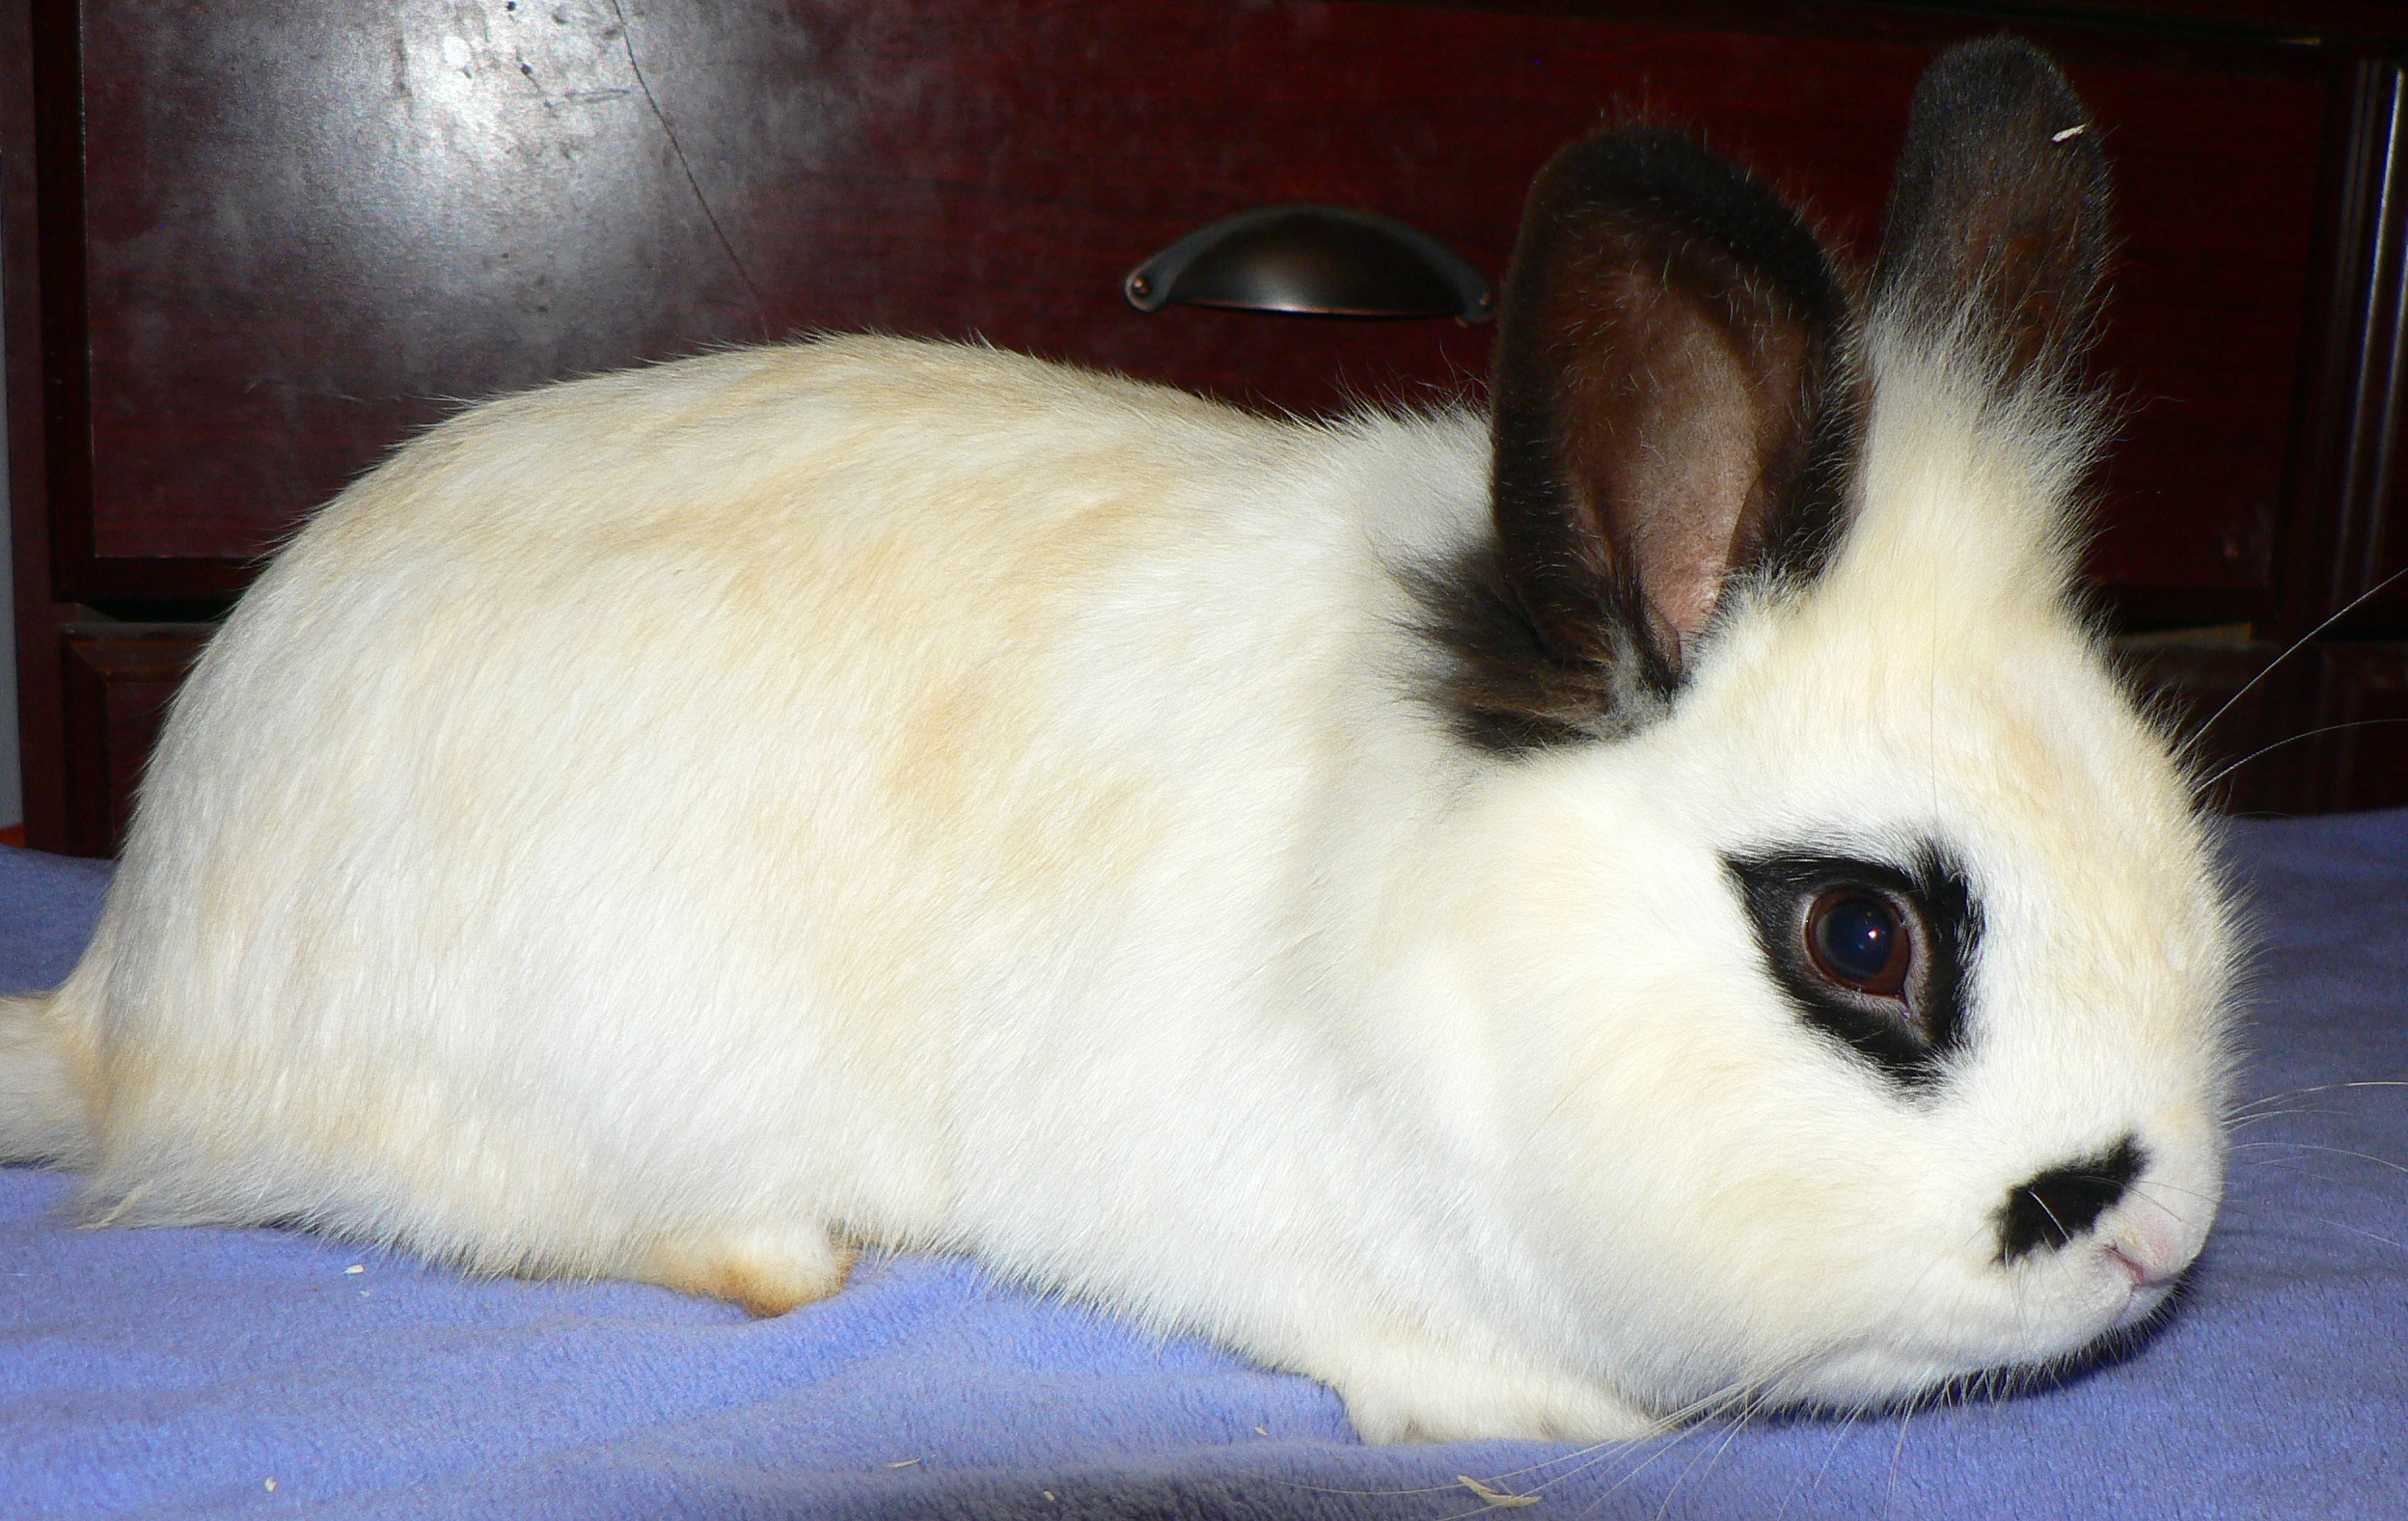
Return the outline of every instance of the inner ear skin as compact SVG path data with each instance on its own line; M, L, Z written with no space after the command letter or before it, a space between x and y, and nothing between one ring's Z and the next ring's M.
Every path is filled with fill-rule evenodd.
M1569 651L1593 652L1609 638L1601 623L1617 612L1594 589L1621 579L1636 589L1638 629L1655 654L1676 669L1712 613L1731 567L1745 563L1763 543L1806 453L1832 312L1813 312L1722 248L1677 228L1636 225L1613 208L1564 218L1556 258L1520 271L1546 340L1513 378L1546 400L1538 436L1515 463L1539 475L1499 481L1497 503L1513 570L1548 644Z
M1841 537L1863 407L1843 337L1848 301L1819 240L1794 211L1741 171L1673 133L1630 128L1572 145L1549 161L1533 185L1498 314L1492 413L1491 535L1440 562L1399 573L1420 611L1413 628L1441 654L1425 690L1466 744L1501 757L1628 735L1669 713L1691 651L1738 574L1802 583L1819 573Z
M1674 134L1641 129L1608 134L1564 149L1537 177L1506 285L1496 349L1493 510L1505 570L1543 644L1561 662L1613 660L1635 642L1672 669L1711 615L1728 573L1765 540L1810 452L1846 301L1820 244L1794 212L1741 171Z
M1632 294L1619 309L1627 368L1582 367L1570 374L1557 413L1565 473L1589 543L1610 548L1609 561L1633 566L1656 648L1678 665L1716 608L1727 571L1753 557L1780 502L1780 485L1794 474L1801 441L1796 414L1814 348L1807 333L1773 311L1766 293L1747 288L1729 271L1722 290L1702 277L1677 287ZM1642 503L1644 509L1611 521L1601 508L1604 502Z

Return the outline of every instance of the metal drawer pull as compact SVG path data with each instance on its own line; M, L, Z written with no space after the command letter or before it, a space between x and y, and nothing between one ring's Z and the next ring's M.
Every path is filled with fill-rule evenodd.
M1122 285L1131 305L1150 312L1173 302L1227 309L1361 317L1456 317L1480 322L1491 315L1493 297L1488 282L1472 264L1425 234L1383 215L1330 206L1295 205L1252 209L1227 217L1182 236L1130 272Z

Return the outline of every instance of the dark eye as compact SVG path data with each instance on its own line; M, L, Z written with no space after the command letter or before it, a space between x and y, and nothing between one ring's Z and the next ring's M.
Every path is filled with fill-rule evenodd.
M1946 1078L1963 1043L1983 917L1964 870L1936 846L1926 846L1905 863L1827 855L1798 854L1726 858L1726 866L1738 883L1770 979L1802 1021L1872 1062L1907 1094L1930 1092Z
M1855 885L1826 888L1813 901L1803 927L1806 949L1815 971L1829 981L1858 993L1884 998L1902 997L1913 961L1913 937L1898 907L1885 895Z

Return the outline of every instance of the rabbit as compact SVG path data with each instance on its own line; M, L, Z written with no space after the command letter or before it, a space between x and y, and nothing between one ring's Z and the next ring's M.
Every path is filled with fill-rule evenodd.
M93 1222L295 1224L492 1274L640 1280L777 1315L837 1291L862 1247L938 1251L1327 1383L1363 1440L1630 1440L1715 1411L1878 1408L1978 1374L2081 1357L2159 1313L2208 1233L2222 1191L2237 928L2175 747L2119 683L2074 588L2079 496L2104 428L2076 369L2102 303L2110 189L2098 130L2052 61L2003 38L1944 53L1920 82L1874 268L1853 287L1799 214L1743 171L1659 127L1611 129L1564 149L1537 177L1504 290L1490 402L1295 421L978 346L842 336L713 354L492 400L429 429L320 510L257 580L175 702L90 951L61 988L0 1012L0 1155L80 1169Z

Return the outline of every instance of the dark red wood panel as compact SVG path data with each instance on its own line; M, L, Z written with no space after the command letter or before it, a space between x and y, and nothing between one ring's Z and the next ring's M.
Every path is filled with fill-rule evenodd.
M1842 240L1868 250L1923 42L1766 36L1440 6L901 0L779 6L647 0L328 7L292 0L92 0L82 33L94 504L81 564L62 571L87 596L158 594L160 560L191 560L230 587L296 517L455 399L725 342L826 328L871 328L989 340L1300 411L1460 388L1485 371L1487 331L1449 323L1356 324L1180 310L1144 317L1120 303L1117 278L1142 256L1199 223L1252 204L1317 200L1387 211L1500 270L1526 178L1549 149L1610 114L1639 113L1698 129L1799 193ZM2202 47L2088 38L2075 69L2112 133L2131 235L2104 358L2131 407L2093 562L2111 583L2256 592L2265 586L2297 372L2324 86L2313 57L2279 46Z
M212 631L205 625L132 625L103 623L71 625L61 632L60 651L66 721L74 746L92 761L69 776L67 838L42 847L85 855L113 855L124 834L144 769L178 689Z
M2093 572L2113 586L2270 590L2308 315L2319 151L2328 101L2321 77L2242 78L2211 72L2092 68L2077 78L2109 131L2125 241L2100 360L2124 416L2103 480L2100 531L2090 556Z
M2408 514L2396 484L2386 512L2374 525L2372 552L2361 579L2368 595L2362 607L2362 625L2394 634L2408 633Z
M1999 23L1949 8L1729 0L377 0L343 8L274 0L0 0L0 190L6 197L10 412L29 819L41 843L101 849L173 671L100 665L60 642L90 602L147 618L236 591L295 518L459 399L718 344L832 327L974 337L1303 412L1477 388L1489 333L1453 323L1347 323L1181 310L1144 317L1120 302L1118 278L1136 260L1198 224L1253 204L1320 200L1399 215L1499 271L1529 173L1556 144L1603 120L1639 116L1697 130L1802 198L1841 244L1868 255L1913 78L1939 44ZM2346 40L2351 28L2408 38L2383 6L2212 0L2058 0L2015 9L2093 100L2119 172L2128 242L2100 361L2126 407L2091 563L2139 623L2250 622L2261 638L2151 656L2151 679L2202 702L2237 689L2257 659L2408 557L2396 466L2408 148L2392 43ZM2314 703L2381 699L2388 657L2309 651L2236 706L2210 741L2234 751L2312 726ZM2359 800L2391 761L2300 744L2237 775L2236 805ZM2364 607L2335 636L2382 640L2408 631L2408 593Z
M2408 392L2408 73L2397 57L2378 52L2345 55L2336 60L2336 98L2326 154L2318 261L2327 271L2312 338L2296 453L2298 466L2285 536L2281 630L2285 637L2323 632L2338 639L2408 634L2408 585L2385 583L2408 561L2408 535L2399 531L2402 478L2399 455L2403 394Z
M2344 642L2322 648L2323 680L2312 739L2312 762L2309 783L2312 804L2326 809L2348 810L2408 805L2408 643Z
M0 0L0 333L5 333L7 457L16 713L0 712L0 723L15 722L28 837L59 838L62 752L56 638L47 512L51 485L44 448L45 402L51 391L43 348L46 289L41 273L40 184L36 172L34 24L27 0Z

